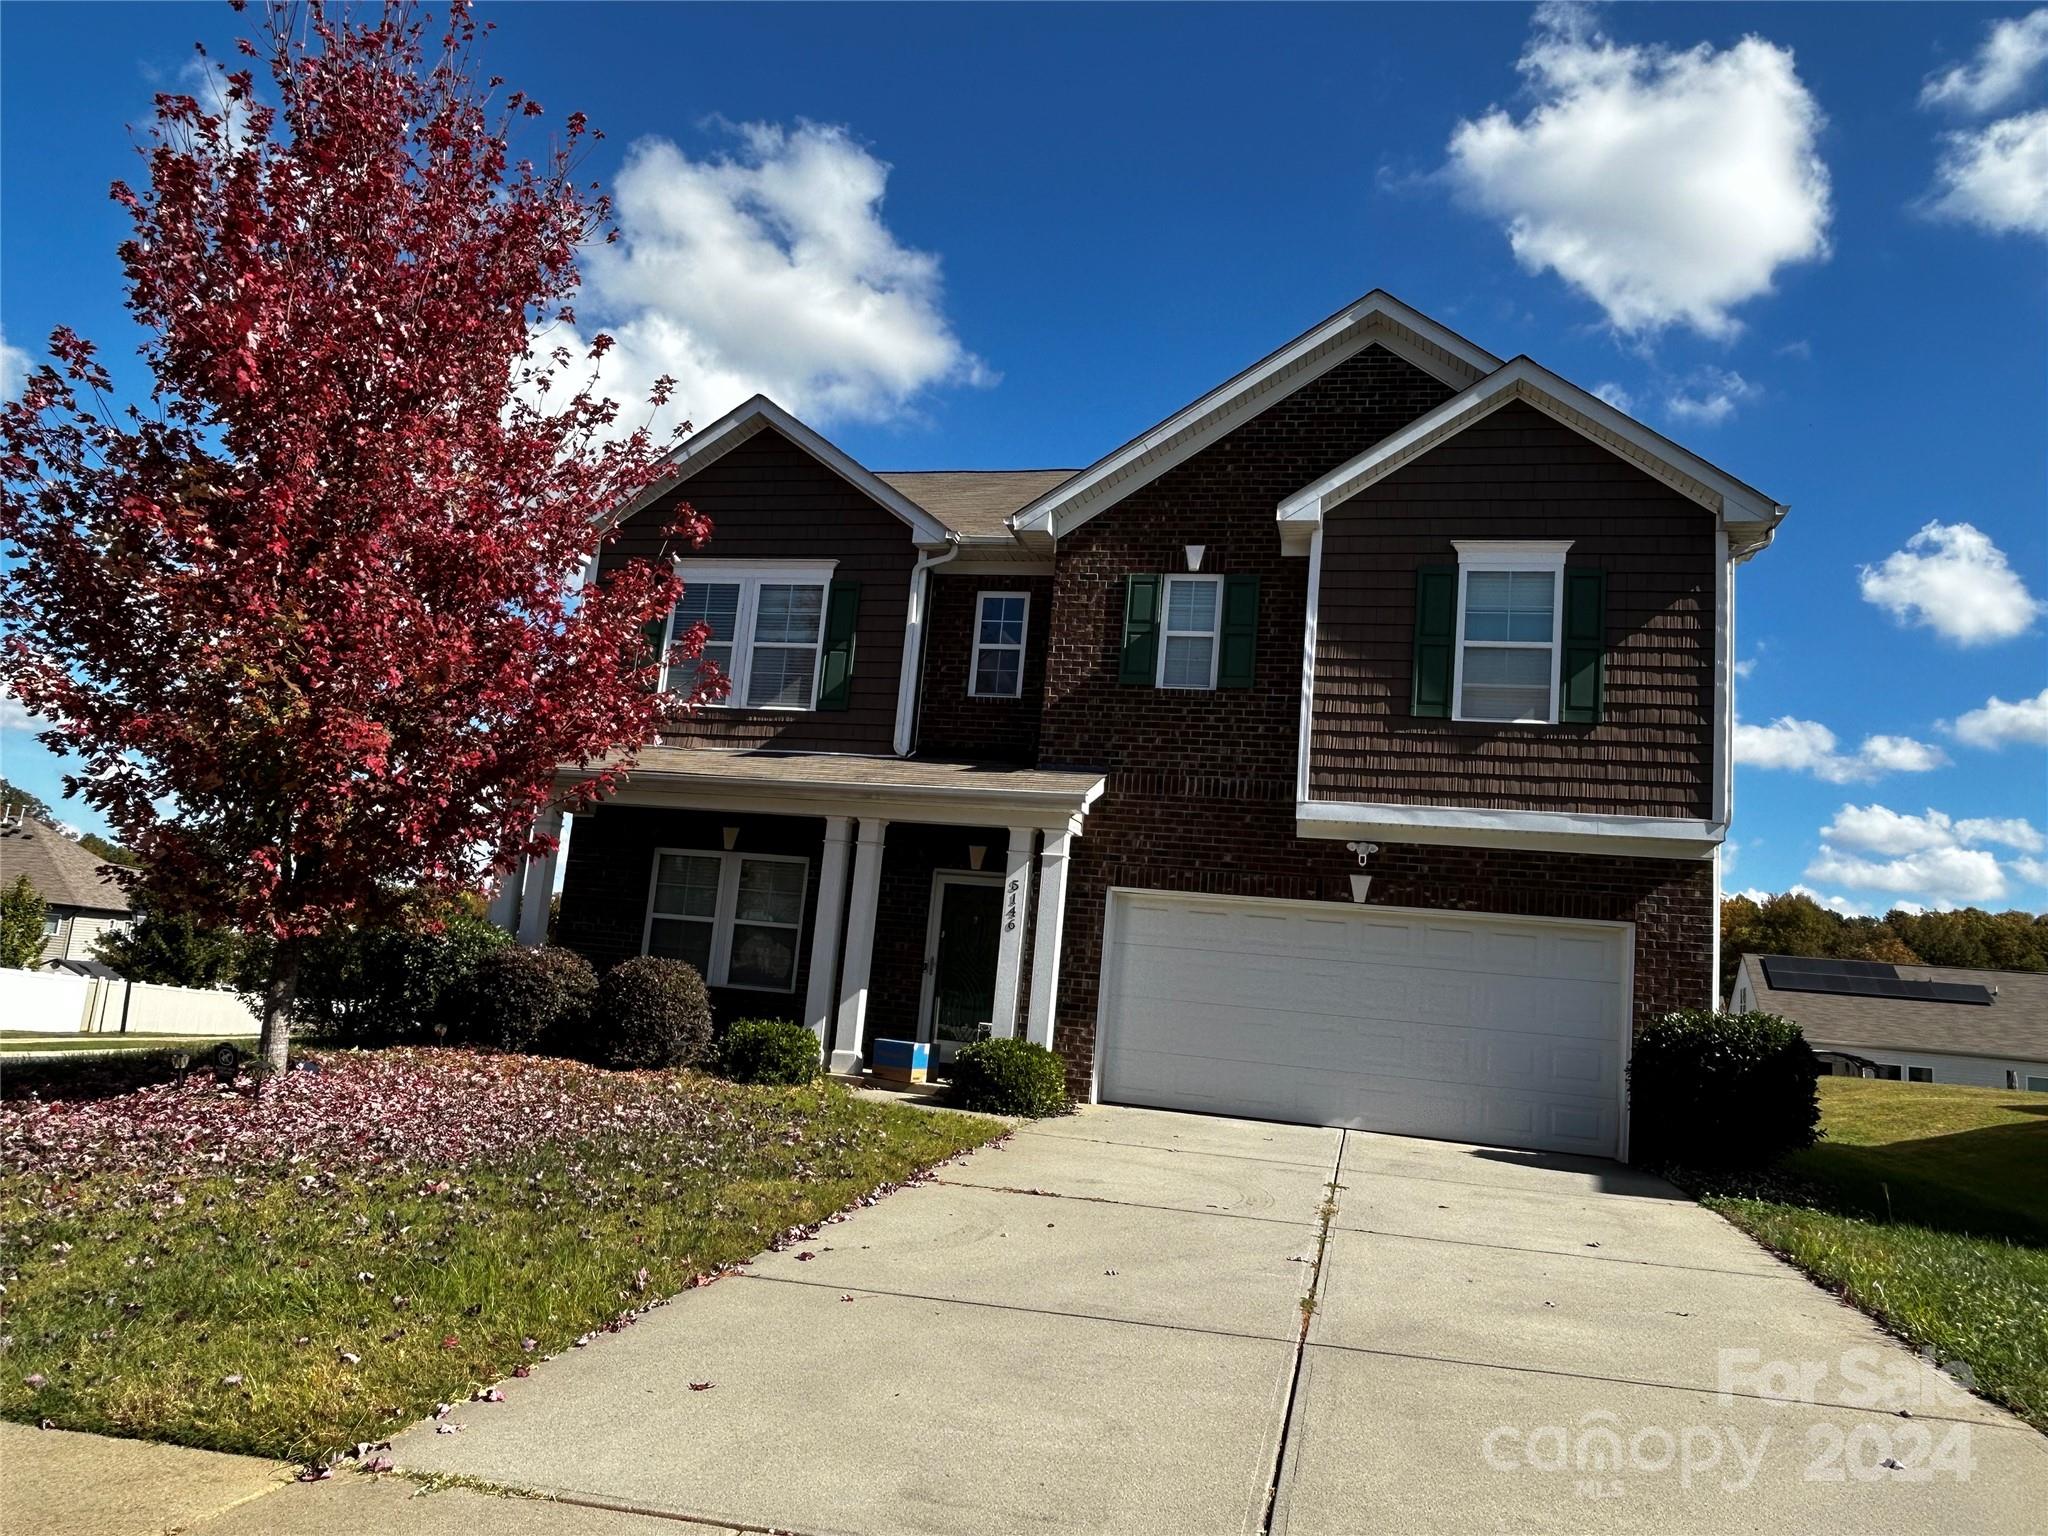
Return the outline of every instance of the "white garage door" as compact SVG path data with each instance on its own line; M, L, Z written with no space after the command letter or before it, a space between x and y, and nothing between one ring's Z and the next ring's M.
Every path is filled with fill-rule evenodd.
M1109 1101L1605 1156L1620 1155L1627 929L1614 926L1408 910L1121 891L1112 894L1105 948L1099 1092Z

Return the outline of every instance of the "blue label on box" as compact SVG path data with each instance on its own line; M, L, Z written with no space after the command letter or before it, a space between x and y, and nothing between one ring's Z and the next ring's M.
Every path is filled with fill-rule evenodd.
M929 1067L930 1047L928 1042L910 1040L878 1039L873 1044L873 1064L879 1067L890 1067L915 1070Z

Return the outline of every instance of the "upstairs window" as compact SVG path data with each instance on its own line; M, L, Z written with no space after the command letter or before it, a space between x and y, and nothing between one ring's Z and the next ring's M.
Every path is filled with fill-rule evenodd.
M978 594L969 693L973 697L1014 699L1021 697L1023 661L1029 602L1028 594L1019 592L983 592Z
M669 691L694 695L703 681L703 663L708 662L731 683L725 698L706 702L717 706L806 711L817 708L831 565L772 564L742 569L723 562L683 562L678 565L686 587L671 615L666 641L670 645L697 623L707 624L711 634L697 659L676 659L666 668L664 685Z
M1200 576L1168 576L1165 581L1158 681L1160 688L1212 690L1216 687L1221 583L1219 578Z
M1454 687L1457 720L1505 723L1555 723L1563 620L1561 592L1567 543L1480 544L1460 542L1458 548L1458 630Z

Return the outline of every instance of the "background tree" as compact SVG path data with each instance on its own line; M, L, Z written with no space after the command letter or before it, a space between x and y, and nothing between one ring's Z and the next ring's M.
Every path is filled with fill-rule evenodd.
M136 867L139 861L133 852L94 833L86 832L78 838L79 845L106 862L128 868Z
M0 779L0 804L9 807L21 807L31 816L47 824L54 823L55 817L49 805L40 797L15 785L4 779Z
M24 875L18 877L0 896L0 968L32 968L39 963L44 943L44 929L48 913L47 904Z
M1742 954L1776 954L1978 969L2048 970L2048 917L2017 911L1994 914L1975 908L1923 913L1893 910L1882 919L1833 913L1803 894L1785 893L1758 903L1743 895L1722 902L1721 990L1726 996Z
M135 226L119 253L152 384L148 410L110 408L114 384L89 342L60 327L17 400L0 409L0 536L15 564L0 595L0 679L51 726L39 739L82 764L66 786L102 811L169 906L267 940L262 1054L282 1068L302 946L316 936L421 910L411 895L479 888L542 843L532 828L562 762L590 765L563 797L573 805L606 787L659 718L643 628L673 601L677 583L666 561L637 560L577 587L600 518L657 479L668 443L618 429L616 405L593 392L591 361L534 339L571 315L578 247L608 227L608 202L574 178L589 129L578 113L535 160L515 157L511 136L542 108L475 75L479 30L461 3L436 34L410 5L339 21L317 5L272 9L244 57L266 59L275 108L260 101L248 68L230 74L217 110L181 94L158 96L141 191L114 185ZM706 525L683 507L670 534L700 540Z
M125 926L107 929L95 943L94 956L129 981L198 988L235 987L241 976L245 945L232 930L203 924L188 913L168 908L160 896L145 889L136 896L137 910L134 920Z

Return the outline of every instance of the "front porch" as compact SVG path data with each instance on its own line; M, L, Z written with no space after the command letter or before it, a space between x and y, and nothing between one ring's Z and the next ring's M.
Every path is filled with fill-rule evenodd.
M686 959L704 974L720 1026L744 1017L786 1017L809 1026L834 1074L860 1074L881 1037L931 1041L934 1067L982 1034L1052 1044L1070 844L1103 786L1100 774L928 760L660 747L648 750L617 791L593 812L578 813L567 859L556 942L585 954L600 970L644 952ZM493 910L526 944L543 941L555 859L534 859Z

